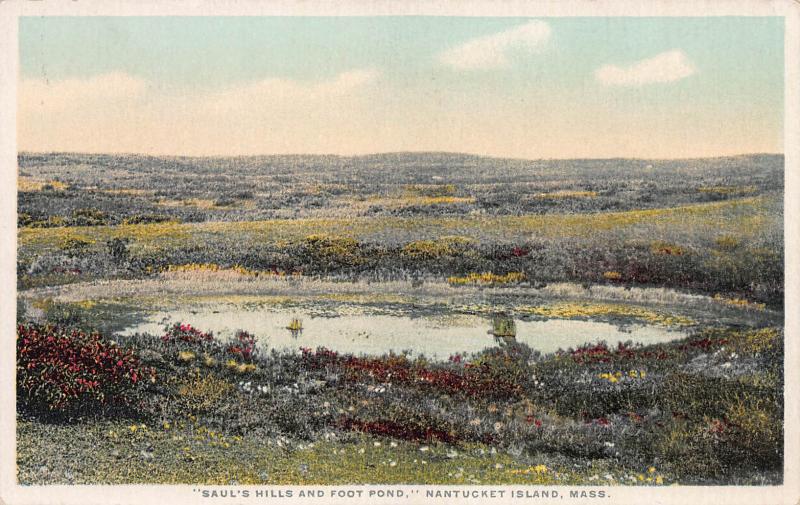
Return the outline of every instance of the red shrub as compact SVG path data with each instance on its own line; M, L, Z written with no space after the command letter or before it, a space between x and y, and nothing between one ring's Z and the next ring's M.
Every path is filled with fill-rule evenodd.
M593 345L588 344L584 346L567 353L575 362L580 364L603 363L608 363L615 360L636 359L652 359L665 360L671 358L670 354L662 349L658 349L654 351L632 348L621 342L619 342L616 349L610 348L604 343Z
M356 382L360 381L362 376L366 375L380 382L390 382L398 384L405 384L414 380L413 375L409 361L403 356L391 356L385 359L378 358L374 359L350 357L344 362L344 366L346 373L346 378Z
M462 355L458 354L454 354L456 355L451 355L448 360L452 363L456 364L460 364L461 363L463 359Z
M515 257L523 257L528 255L530 250L516 246L512 249L512 255Z
M718 339L706 337L707 338L696 339L691 341L687 344L682 345L680 348L682 350L687 350L691 347L692 348L698 348L704 351L708 351L710 348L723 346L728 343L728 340L724 338L718 338Z
M352 382L361 382L368 377L379 382L428 388L449 394L465 395L480 398L504 398L517 396L521 391L521 387L514 382L495 373L491 367L485 364L478 366L466 365L463 369L455 370L437 367L425 367L412 363L404 356L393 355L385 358L361 358L352 356L340 357L334 352L321 347L315 352L307 348L302 349L304 365L311 369L319 369L333 366L342 367L345 381Z
M537 428L541 428L543 424L542 421L536 418L532 415L527 415L526 418L526 422L529 424L534 424Z
M338 354L336 352L323 347L318 348L316 352L309 348L301 347L302 357L303 363L305 367L313 370L317 370L325 368L330 365L336 365L339 360Z
M227 349L229 353L238 356L247 361L252 359L256 349L257 337L245 331L241 330L237 332L236 337L238 343L229 345Z
M145 380L155 381L155 370L142 366L132 350L120 348L106 342L96 333L89 334L76 330L67 330L51 326L19 325L17 329L17 384L18 400L35 409L57 410L64 411L89 405L115 405L131 403L134 391Z
M165 342L169 342L180 341L193 344L197 343L210 342L214 341L213 333L209 332L203 332L187 323L174 323L174 324L165 328L165 334L160 338Z
M586 363L607 362L611 360L611 352L605 344L601 343L594 346L587 345L576 349L570 353L570 355L574 361L581 364Z

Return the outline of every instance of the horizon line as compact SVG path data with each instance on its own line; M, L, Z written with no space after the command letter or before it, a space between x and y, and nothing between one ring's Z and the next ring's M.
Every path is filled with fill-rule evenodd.
M468 156L500 160L525 161L561 161L584 160L600 161L621 160L656 161L698 160L755 156L785 156L785 152L746 152L734 154L730 154L699 156L659 157L648 158L636 156L630 157L620 156L598 157L557 157L529 158L454 151L382 151L358 154L314 153L271 153L249 154L212 155L157 154L115 151L95 152L67 151L18 151L16 156L27 155L48 155L99 156L106 155L155 158L213 159L253 158L266 157L325 157L348 158L362 158L374 156L407 155L411 154L422 155L435 155Z

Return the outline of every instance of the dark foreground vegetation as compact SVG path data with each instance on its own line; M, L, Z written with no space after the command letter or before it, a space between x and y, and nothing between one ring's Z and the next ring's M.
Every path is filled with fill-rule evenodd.
M708 328L680 342L646 347L625 345L585 347L542 356L520 343L496 347L473 356L453 355L445 364L399 355L372 357L341 355L327 349L304 349L299 354L256 351L257 338L243 331L229 343L183 323L166 328L164 336L118 337L115 342L76 330L27 324L18 327L19 477L25 483L204 482L208 483L345 482L469 483L480 482L643 484L773 484L781 481L783 436L782 332L774 328L746 330Z

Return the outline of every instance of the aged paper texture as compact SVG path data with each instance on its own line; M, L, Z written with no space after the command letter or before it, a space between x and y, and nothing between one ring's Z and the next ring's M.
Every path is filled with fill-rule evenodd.
M0 502L9 504L74 503L674 503L797 504L798 500L798 200L798 111L799 3L790 1L692 2L105 2L0 2L0 122L3 309Z

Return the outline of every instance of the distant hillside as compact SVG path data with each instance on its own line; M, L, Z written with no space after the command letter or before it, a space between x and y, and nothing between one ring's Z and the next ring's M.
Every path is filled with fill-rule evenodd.
M763 154L688 160L603 159L599 160L517 160L448 153L393 153L353 156L288 155L212 158L165 157L99 154L43 154L23 153L19 157L21 224L26 226L77 225L98 221L86 217L101 213L105 222L177 219L181 221L238 220L309 217L466 215L471 214L505 215L597 212L666 207L783 192L783 156Z

